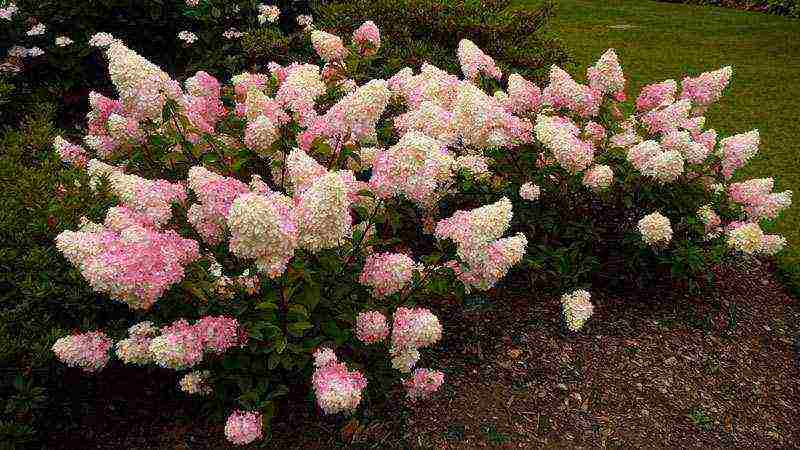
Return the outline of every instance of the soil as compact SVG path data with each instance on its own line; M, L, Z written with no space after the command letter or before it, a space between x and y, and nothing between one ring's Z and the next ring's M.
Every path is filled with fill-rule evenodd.
M597 447L674 448L797 448L800 443L800 363L794 341L800 334L800 305L784 291L766 263L750 260L714 268L717 288L713 296L672 298L669 292L640 299L594 294L595 314L579 334L568 334L559 323L559 299L535 294L510 295L519 288L502 287L485 296L473 296L464 305L432 304L444 324L444 339L434 350L424 351L422 365L439 368L446 373L445 387L433 398L410 406L397 395L386 404L360 413L354 419L322 417L307 400L282 408L271 427L272 439L251 448L593 448ZM97 386L101 398L86 410L79 429L52 433L47 448L164 448L191 449L226 448L221 420L206 413L197 402L175 395L172 376L168 385L143 372L138 378L120 373L103 375Z

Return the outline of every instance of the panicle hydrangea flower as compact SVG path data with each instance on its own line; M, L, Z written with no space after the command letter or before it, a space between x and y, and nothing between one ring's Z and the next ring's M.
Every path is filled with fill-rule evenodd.
M352 236L352 218L350 214L350 200L348 187L340 173L329 173L318 179L295 199L297 225L300 232L298 246L314 252L324 249L336 248Z
M583 132L596 144L601 144L605 140L606 136L606 131L604 127L598 123L593 121L590 121L585 124Z
M429 310L425 308L410 308L400 307L394 312L391 340L391 353L396 354L407 349L417 349L427 347L436 343L441 339L442 327L437 317Z
M359 371L349 371L346 365L337 361L335 354L328 349L327 352L315 354L315 362L316 368L312 377L312 382L318 405L326 414L336 414L342 412L353 412L361 401L362 390L366 387L367 381Z
M376 154L372 169L372 174L369 185L376 195L382 198L388 198L401 194L413 201L423 206L432 204L440 194L439 187L447 183L452 177L452 172L454 161L452 154L444 148L442 143L436 140L416 131L410 131L401 137L397 144L384 151L380 151Z
M234 76L231 79L237 99L241 101L246 98L251 90L254 89L260 92L265 89L269 81L269 76L264 74L244 72Z
M213 244L219 243L224 236L227 216L234 199L241 194L248 192L248 186L233 178L224 177L209 171L201 166L193 166L188 173L188 186L197 195L198 203L192 205L187 212L187 219L206 242Z
M246 342L246 333L240 326L236 318L224 316L206 316L197 321L194 325L195 333L198 340L202 342L205 351L220 354L233 347L240 346Z
M748 254L754 254L760 250L764 234L758 224L751 222L747 223L739 222L733 222L727 226L726 230L727 238L727 245L736 250Z
M490 175L488 164L490 158L478 155L464 155L456 158L454 164L454 168L458 170L464 170L471 174L474 177L479 178Z
M100 229L85 231L63 231L56 239L56 246L73 265L77 266L95 291L108 294L112 298L126 303L133 309L148 309L172 285L179 282L184 277L184 267L199 257L199 248L196 241L182 238L173 230L162 232L154 229L149 219L126 208L112 208L108 213L105 226Z
M639 96L636 101L636 107L638 111L643 112L649 111L658 108L665 107L675 102L677 91L677 83L673 79L669 79L662 82L648 85L642 88Z
M313 355L314 361L314 366L317 368L321 368L334 363L338 361L338 360L334 351L328 348L323 347L316 350Z
M146 119L160 120L164 105L168 99L178 99L182 93L181 86L158 67L132 50L127 47L119 40L114 40L106 47L106 54L108 61L108 69L111 80L118 91L127 116L133 119Z
M556 116L552 117L541 114L537 116L534 128L535 135L544 146L551 151L561 166L571 172L576 173L584 170L591 165L594 155L594 144L590 141L583 141L578 136L579 129L568 119Z
M682 154L676 150L669 151L665 151L657 141L649 140L640 143L630 148L627 154L627 158L630 163L645 176L651 177L662 183L675 181L683 172L684 166L684 162Z
M309 15L298 15L296 18L297 24L305 29L306 31L312 28L313 28L313 18Z
M707 204L700 207L697 212L698 217L704 225L706 234L710 235L715 232L719 228L721 224L721 219L714 210L713 212L712 205Z
M366 21L354 32L353 39L354 44L357 46L359 53L363 56L370 56L376 54L381 45L380 32L375 23L371 21Z
M583 181L584 185L595 191L599 191L608 188L613 181L613 170L608 165L594 165L584 174Z
M356 335L359 340L366 344L371 344L383 341L389 336L389 330L386 317L381 313L377 311L369 311L358 314L356 321Z
M696 133L692 136L695 142L699 143L703 145L707 148L708 152L712 152L716 146L717 140L717 133L714 129L710 129L700 133Z
M496 240L488 244L477 247L462 247L457 250L459 255L468 267L466 271L456 270L458 277L464 284L469 292L473 287L482 290L488 290L507 274L511 267L519 263L524 256L527 246L527 239L523 233L518 233L513 236Z
M530 141L532 128L530 121L510 114L499 100L489 96L481 89L470 83L462 83L457 92L457 96L452 108L452 120L450 121L451 135L460 137L461 141L472 151L478 151L490 147L503 147Z
M684 99L673 103L663 108L650 110L641 116L641 120L648 128L651 133L665 133L676 129L688 119L692 106L689 100Z
M152 339L149 346L149 351L153 358L154 362L162 367L178 370L192 367L203 360L203 340L197 335L198 330L184 319L180 319L162 328L160 335Z
M508 97L504 104L510 113L519 114L534 112L538 109L542 101L541 94L541 90L533 83L527 80L518 74L514 73L509 76L508 81Z
M439 371L422 368L418 368L414 372L411 378L403 382L408 399L413 402L429 397L434 393L437 392L444 382L444 374Z
M450 218L441 220L436 226L435 235L438 239L450 239L463 247L477 247L500 238L509 226L513 215L511 202L508 198L504 197L498 202L467 211L458 211Z
M209 394L212 392L212 388L208 383L208 379L210 376L210 372L206 370L201 371L197 370L185 374L180 380L178 384L181 391L191 395L199 395L204 396Z
M579 331L585 323L593 314L594 306L591 302L591 296L589 292L585 290L580 289L572 292L564 294L561 299L563 315L565 323L568 329L573 332Z
M359 278L359 282L364 285L372 288L373 295L377 297L384 297L400 291L411 281L416 264L409 256L403 254L387 252L369 255L366 260L362 271Z
M626 83L622 68L619 63L617 55L613 49L609 49L603 53L595 65L587 69L587 77L590 88L613 97L619 101L625 101L625 95L624 91Z
M95 47L107 47L112 43L116 41L116 40L111 34L103 32L99 32L94 34L89 40L88 45Z
M0 9L0 19L8 20L10 21L13 15L17 13L19 10L15 3L11 2L4 7Z
M89 332L62 337L56 341L52 348L53 351L59 360L71 367L79 367L87 372L95 372L100 370L105 367L109 360L109 356L108 352L112 345L112 341L102 332L98 331Z
M693 105L702 109L706 108L720 99L724 90L727 86L730 80L732 73L732 69L730 65L717 70L703 73L696 77L686 77L683 79L681 97L683 99L689 99Z
M325 94L327 88L321 77L319 66L308 64L299 64L293 63L284 69L285 79L281 82L275 97L280 104L294 113L300 125L308 127L316 117L316 113L314 109L314 103L317 97Z
M153 357L149 350L149 347L152 341L152 337L146 336L131 336L116 343L116 347L115 351L120 360L127 364L146 365L153 362Z
M774 182L772 178L750 179L744 182L732 183L729 187L729 195L732 201L743 205L746 213L751 220L756 220L764 218L774 219L783 210L791 206L792 198L792 191L786 191L778 193L772 193Z
M679 151L685 157L686 161L692 164L700 164L704 162L708 156L711 150L705 145L701 143L693 141L691 133L686 131L673 130L662 135L661 144L662 148L669 151Z
M455 128L450 125L453 118L453 113L445 109L433 101L423 101L418 107L410 110L394 118L394 127L400 136L412 131L417 131L446 144L454 140L453 132Z
M181 184L169 182L165 180L150 180L131 174L126 174L117 169L110 171L107 175L111 192L119 198L122 204L137 213L145 216L157 226L161 226L171 218L171 203L177 203L183 204L186 200L186 190ZM93 165L91 160L88 165ZM96 180L92 182L96 184Z
M550 82L542 92L544 103L551 105L555 109L565 108L573 111L583 117L590 117L595 116L599 113L599 109L602 98L601 92L585 85L580 84L574 81L570 75L555 65L551 67L550 76Z
M190 45L196 42L198 38L197 35L192 32L184 30L185 31L180 31L177 35L178 39L184 42L189 45Z
M363 142L367 141L372 142L377 140L375 126L388 105L391 94L385 80L372 80L343 98L328 110L325 115L319 117L305 133L297 138L303 150L308 150L314 139L318 137L337 138L339 142Z
M459 43L457 50L457 55L462 71L467 79L474 81L481 74L499 80L502 78L502 73L491 57L487 55L471 41L467 39L462 39Z
M763 235L762 237L760 246L757 253L765 255L772 256L782 251L787 244L787 240L783 236L777 235Z
M66 36L57 36L55 39L55 44L59 47L65 47L70 45L74 43L74 41L68 37Z
M231 28L223 32L222 36L227 39L231 40L238 39L244 36L244 33L240 31L235 28Z
M225 434L227 439L232 443L236 445L246 445L262 438L262 417L259 412L235 410L228 418L225 427Z
M391 361L393 368L403 373L410 373L420 359L420 352L415 348L406 348L392 353Z
M759 130L755 129L749 132L739 134L725 138L720 141L720 146L722 154L722 173L727 179L732 176L734 171L744 166L757 153L760 142Z
M36 36L43 35L46 31L46 27L45 25L41 23L37 23L28 30L26 34L29 36Z
M404 68L388 80L387 84L395 95L404 98L410 109L415 109L424 101L432 101L447 110L451 110L456 99L460 88L464 83L455 76L428 63L423 63L420 74L414 75L410 68Z
M654 212L643 217L638 223L638 229L644 242L651 246L662 245L670 242L672 238L673 233L669 219L658 212Z
M316 51L320 58L327 62L342 61L349 53L343 43L341 38L332 34L319 30L312 30L310 36L313 48Z
M258 18L259 23L263 25L268 22L273 23L277 22L280 15L280 10L277 6L271 5L259 4L258 9L259 13Z
M78 145L69 142L59 135L55 137L53 143L54 147L62 161L72 164L77 167L85 168L88 163L88 158L85 149Z
M259 269L273 278L282 274L293 255L299 239L299 229L292 210L292 199L280 194L264 195L254 193L245 193L237 197L233 202L228 215L227 224L231 234L229 247L232 253L241 258L254 258Z
M272 145L278 138L278 131L275 125L270 119L263 115L259 115L256 119L247 123L245 131L244 142L247 147L263 155L269 155L272 153L269 150Z
M538 185L528 182L526 182L520 186L519 194L521 198L530 201L535 201L539 199L540 195L540 188Z
M327 169L305 152L295 147L289 154L286 159L285 167L285 174L288 180L284 180L283 184L288 184L293 188L295 193L302 193L318 179L329 173Z

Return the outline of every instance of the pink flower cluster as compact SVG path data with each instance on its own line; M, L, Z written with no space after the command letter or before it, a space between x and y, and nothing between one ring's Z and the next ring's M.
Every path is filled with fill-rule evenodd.
M55 137L53 143L54 147L62 161L69 163L77 167L84 168L88 165L88 158L85 149L79 145L73 144L67 141L59 135Z
M602 95L601 91L591 87L577 83L568 73L554 65L550 72L550 82L542 92L543 102L551 106L557 110L563 108L574 112L582 117L589 117L596 116L599 112L600 105L602 101Z
M167 326L163 327L160 335L152 339L149 346L149 350L154 362L163 367L179 370L193 367L202 361L204 352L219 354L224 352L233 347L242 346L246 343L246 332L241 328L236 319L224 316L206 316L197 321L194 325L190 325L185 319L180 319Z
M116 354L125 364L145 365L154 361L150 352L149 348L153 338L158 334L158 329L153 326L151 322L139 322L129 328L129 337L116 343Z
M511 268L522 260L527 246L527 240L524 234L520 233L508 238L500 238L509 227L513 213L511 202L505 197L497 202L469 211L458 211L451 217L436 224L435 235L438 239L450 239L456 243L458 256L466 265L466 270L454 266L456 273L468 289L473 288L487 290L496 284Z
M498 80L502 78L502 73L491 57L487 55L471 41L467 39L462 39L459 43L457 50L457 54L461 67L462 71L467 79L474 81L481 74Z
M79 367L87 372L95 372L100 370L105 367L109 360L109 350L112 345L112 341L103 333L98 331L90 332L62 337L56 341L52 348L53 351L59 360L71 367Z
M188 185L199 201L190 207L187 213L187 219L206 243L215 244L219 242L225 237L226 221L233 201L240 195L249 192L248 186L236 179L221 176L210 171L201 166L193 166L188 173Z
M437 317L430 310L423 308L410 308L400 307L394 313L391 338L390 352L393 358L393 366L403 372L410 372L420 357L418 349L433 345L441 339L442 327Z
M319 407L327 414L337 414L341 412L354 412L361 400L362 392L368 383L360 371L349 371L344 363L340 363L334 353L329 349L319 349L314 355L316 368L312 377L313 386Z
M236 410L228 418L225 427L225 434L227 439L235 445L246 445L262 438L262 418L261 414L257 412Z
M577 173L589 167L593 161L595 150L593 142L580 139L578 127L569 119L565 117L540 114L536 119L534 130L537 139L550 151L561 166L570 172Z
M603 94L612 96L617 101L625 101L625 87L626 81L621 67L614 49L608 49L600 58L595 65L587 69L587 77L590 88Z
M627 154L627 158L630 163L645 176L651 177L659 182L664 183L674 182L683 174L684 168L684 159L682 154L676 150L664 150L657 141L649 140L640 143L630 148Z
M380 31L373 21L365 21L354 33L353 38L353 42L362 56L371 56L376 54L381 44Z
M413 371L413 376L404 382L404 386L406 390L407 396L411 402L415 402L421 399L427 398L437 391L442 385L444 381L444 376L443 372L423 368L419 368Z
M787 190L779 193L772 193L774 182L772 178L762 178L760 179L752 179L744 182L734 183L729 186L729 196L732 201L743 205L745 211L749 219L754 221L766 218L771 219L776 218L781 211L789 207L792 201L792 191Z
M683 79L681 97L683 99L689 99L695 107L699 108L700 114L706 108L720 99L724 90L727 86L730 80L732 73L732 69L729 65L718 70L704 73L696 77L687 77Z
M386 317L378 311L369 311L358 314L356 322L356 335L359 340L366 344L372 344L382 341L389 336L389 330Z
M413 260L407 255L387 252L369 255L366 260L363 269L359 278L359 282L364 285L372 288L373 294L377 297L384 297L398 292L406 286L412 279L413 272L417 266Z
M159 231L149 219L125 207L117 207L109 210L104 225L91 224L78 231L64 231L56 237L56 246L73 265L77 266L95 291L107 294L113 298L126 303L133 309L149 309L170 286L180 281L184 275L184 267L199 258L198 242L183 238L173 231Z
M349 53L340 37L334 35L320 30L315 30L312 31L310 36L313 48L322 59L327 62L335 62L342 61Z

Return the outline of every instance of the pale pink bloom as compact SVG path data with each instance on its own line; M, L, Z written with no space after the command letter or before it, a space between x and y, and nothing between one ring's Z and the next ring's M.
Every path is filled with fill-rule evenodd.
M540 188L538 185L528 182L526 182L520 186L519 193L520 197L526 200L530 201L534 201L539 199L540 195Z
M712 104L720 99L724 90L727 86L730 80L732 73L732 69L730 65L714 71L703 73L696 77L687 77L683 79L681 97L683 99L689 99L695 107L705 108Z
M149 352L156 363L162 367L178 370L193 367L203 360L203 341L199 338L196 328L191 325L184 319L180 319L162 328L160 335L152 339L149 346Z
M583 289L579 289L569 293L564 294L561 299L563 316L567 327L570 331L576 332L580 330L586 322L593 314L594 306L591 302L591 296L589 292Z
M613 49L608 49L600 58L595 65L587 69L587 77L590 87L604 94L612 96L621 101L624 101L624 91L626 83L624 75L616 54Z
M490 174L488 164L490 159L486 157L478 155L464 155L456 158L454 165L455 169L460 170L465 170L474 177L479 178Z
M195 333L198 339L203 345L204 351L219 354L223 353L233 347L242 346L247 341L246 333L240 326L238 322L235 318L224 316L204 316L194 324Z
M387 252L369 255L365 261L363 269L359 278L359 282L364 285L372 288L373 294L377 297L384 297L400 291L411 281L416 264L411 258L403 254Z
M227 439L235 445L245 445L262 438L262 418L261 413L250 411L247 412L238 410L232 413L228 418L225 427L225 434Z
M590 121L585 124L583 132L589 136L592 141L596 144L601 144L605 139L606 135L606 131L604 127L598 123L593 121Z
M19 8L14 4L16 3L11 2L4 7L0 9L0 19L8 20L10 21L12 16L18 12Z
M244 193L235 198L231 206L226 221L231 233L229 247L231 252L240 258L255 259L257 267L271 278L275 278L284 272L288 261L292 258L299 239L299 230L293 210L293 203L291 199L281 194L262 195L255 193Z
M109 356L108 352L112 345L112 341L102 332L98 331L94 331L62 337L56 341L52 348L53 351L59 360L71 367L79 367L87 372L95 372L100 370L105 367L109 360Z
M779 193L772 193L774 183L772 178L764 178L760 179L753 179L737 183L732 183L729 187L729 193L731 200L742 205L750 220L758 220L764 218L772 219L776 218L781 211L791 206L792 196L792 191L787 190Z
M675 97L677 93L677 84L674 80L670 79L662 82L648 85L642 88L639 96L636 101L636 106L638 111L649 111L656 108L665 107L675 102Z
M654 212L641 219L638 223L638 229L644 242L651 246L666 244L671 241L673 233L669 219L658 212Z
M449 124L451 131L447 134L459 138L470 151L476 152L491 147L504 147L532 141L532 127L529 120L520 118L510 114L498 99L489 96L483 91L471 83L461 83L458 89L456 99L452 106L452 119Z
M760 142L760 136L758 130L756 129L749 132L739 134L725 138L720 141L720 146L722 154L722 173L726 178L730 178L736 170L744 166L757 153Z
M403 383L406 390L407 396L412 402L429 397L441 387L444 381L444 376L443 372L422 368L414 370L413 376Z
M584 185L595 191L599 191L608 188L613 181L613 170L608 165L594 165L585 172L583 180Z
M537 116L534 132L539 141L552 152L555 158L563 168L573 173L584 170L592 163L594 155L594 144L590 141L583 141L578 136L579 129L567 118L556 116L548 116L541 114Z
M467 79L475 81L480 73L491 78L502 79L502 73L491 57L487 55L481 50L471 41L467 39L462 39L459 43L457 51L457 55L461 66L462 71Z
M691 105L690 101L684 99L671 104L663 108L649 111L643 114L641 118L642 122L646 125L651 133L665 133L673 130L677 128L689 118L689 114L691 110Z
M747 254L753 254L759 251L762 247L762 242L765 235L757 223L753 223L733 222L726 227L727 241L728 246Z
M358 314L356 321L356 335L360 341L366 344L371 344L383 341L389 336L389 330L386 317L378 311L369 311Z
M280 15L280 10L277 6L260 4L258 8L259 13L258 18L259 23L263 25L268 22L273 23L277 22Z
M233 178L224 177L209 171L201 166L195 166L189 169L188 178L188 186L196 195L198 203L191 206L187 214L187 219L207 243L214 244L218 243L225 235L227 215L234 200L238 195L248 192L248 186Z
M554 65L551 69L550 74L550 83L544 89L542 93L544 102L556 109L566 108L578 114L583 117L590 117L595 116L599 113L599 109L602 98L602 93L596 89L575 82L568 73Z
M772 256L782 251L787 244L787 240L783 236L777 235L763 235L761 241L758 253L765 255Z
M410 373L419 360L420 358L420 352L415 348L411 347L393 351L391 354L392 367L397 370L403 373Z
M345 47L341 38L332 34L319 30L313 30L311 33L311 38L312 46L320 57L326 62L341 61L347 56L349 52Z
M712 206L707 204L700 207L697 212L698 217L703 224L705 229L705 233L709 235L717 231L721 224L721 219L715 211L713 211Z
M178 386L184 392L191 395L207 395L211 393L212 389L207 382L210 375L210 371L201 371L195 370L184 375L179 381Z
M299 234L298 246L314 252L324 249L336 248L346 242L352 235L352 218L350 214L350 207L351 203L348 186L340 173L329 173L314 181L311 186L294 199L295 212Z
M346 365L337 361L334 354L334 358L323 365L318 365L313 374L312 382L318 405L326 414L336 414L342 412L354 412L361 400L362 392L368 383L360 371L349 371Z
M400 307L394 312L391 341L391 353L397 353L407 349L417 349L427 347L433 345L441 339L442 331L442 327L438 319L430 310L423 308L410 308Z
M179 32L177 36L179 40L180 40L187 44L188 45L190 45L196 42L198 38L197 35L192 32L184 30L184 31Z
M59 135L54 138L53 144L62 161L69 163L82 168L86 167L88 163L88 158L85 149L78 145L73 144L65 140Z
M518 74L514 73L509 76L508 83L508 97L505 103L507 109L514 114L522 114L530 112L535 112L539 107L541 103L541 90L533 83L527 80Z
M353 41L356 45L361 55L366 56L374 55L381 46L380 31L373 21L366 21L354 32Z
M394 127L401 136L411 131L417 131L439 141L445 143L454 141L454 127L450 126L454 114L434 102L425 100L421 103L417 107L395 117L393 122Z

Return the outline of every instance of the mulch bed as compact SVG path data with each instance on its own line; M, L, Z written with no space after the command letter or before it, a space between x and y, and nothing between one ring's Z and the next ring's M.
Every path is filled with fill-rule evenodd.
M360 411L360 419L324 418L306 401L282 408L272 427L273 438L266 448L473 448L588 447L791 448L800 445L800 363L793 342L800 333L800 305L777 283L767 264L751 260L715 268L717 292L710 298L671 298L670 292L633 300L595 293L595 314L580 335L569 335L559 326L559 298L514 296L502 287L486 297L476 296L464 305L434 305L446 329L443 341L434 352L424 351L422 365L439 368L446 372L446 387L433 399L411 406L392 401L377 411ZM122 372L103 378L100 398L86 413L80 429L52 434L48 448L170 448L191 449L226 448L221 421L204 416L197 403L163 391L174 389L172 376L166 388L143 377L126 380Z

